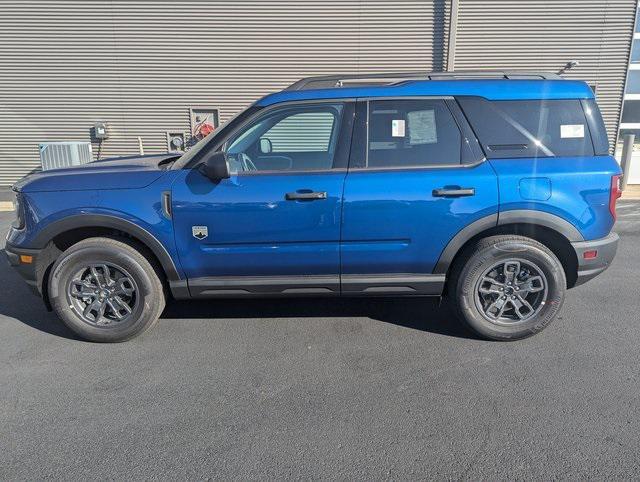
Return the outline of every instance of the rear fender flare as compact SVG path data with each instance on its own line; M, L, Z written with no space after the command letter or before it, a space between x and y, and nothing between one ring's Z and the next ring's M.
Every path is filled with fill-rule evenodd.
M449 242L441 254L433 270L433 274L446 274L453 260L463 246L471 239L479 234L492 228L513 224L527 224L535 226L544 226L562 235L570 242L584 241L583 237L576 227L567 221L555 215L546 212L534 210L511 210L490 215L479 219L459 231Z

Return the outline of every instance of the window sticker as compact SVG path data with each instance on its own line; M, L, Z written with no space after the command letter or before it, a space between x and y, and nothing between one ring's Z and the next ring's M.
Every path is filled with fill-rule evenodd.
M407 114L409 125L409 144L411 145L430 144L437 143L437 135L434 109L427 109L429 110L412 111Z
M393 119L392 122L392 137L405 137L405 120L401 119Z
M393 150L398 148L397 143L396 141L391 142L383 141L371 141L369 144L369 150L373 151L382 150Z
M561 138L584 138L584 124L571 124L569 125L561 125Z

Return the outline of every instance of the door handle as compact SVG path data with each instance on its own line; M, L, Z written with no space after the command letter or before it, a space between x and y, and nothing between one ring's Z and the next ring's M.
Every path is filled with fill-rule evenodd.
M432 195L435 197L456 197L475 196L475 188L440 188L432 190Z
M300 191L286 193L285 198L287 200L320 200L327 199L327 192L314 191L306 190L298 190Z

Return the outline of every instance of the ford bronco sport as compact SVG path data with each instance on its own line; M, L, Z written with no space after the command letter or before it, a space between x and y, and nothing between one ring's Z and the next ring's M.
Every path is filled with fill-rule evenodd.
M130 339L156 323L169 294L177 299L270 296L449 296L460 318L479 335L491 339L514 341L545 329L561 309L566 291L606 270L616 252L618 237L612 231L621 170L610 153L604 124L590 88L583 82L565 80L548 73L482 73L348 75L304 78L283 91L263 97L181 156L170 154L104 160L77 167L31 174L16 184L17 218L7 237L6 251L9 261L70 329L88 340L111 342Z

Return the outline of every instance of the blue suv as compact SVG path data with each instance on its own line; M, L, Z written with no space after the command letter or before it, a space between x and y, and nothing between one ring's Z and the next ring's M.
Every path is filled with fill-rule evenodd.
M302 79L283 91L263 97L181 156L170 154L102 160L82 166L32 174L16 184L17 218L7 237L6 251L9 261L70 329L90 341L119 342L138 335L157 321L169 295L176 299L273 296L448 296L462 321L482 337L500 340L521 339L544 329L560 311L567 290L605 271L615 254L619 237L612 231L621 170L610 154L605 128L591 89L583 82L565 80L548 73L484 73L341 75Z

